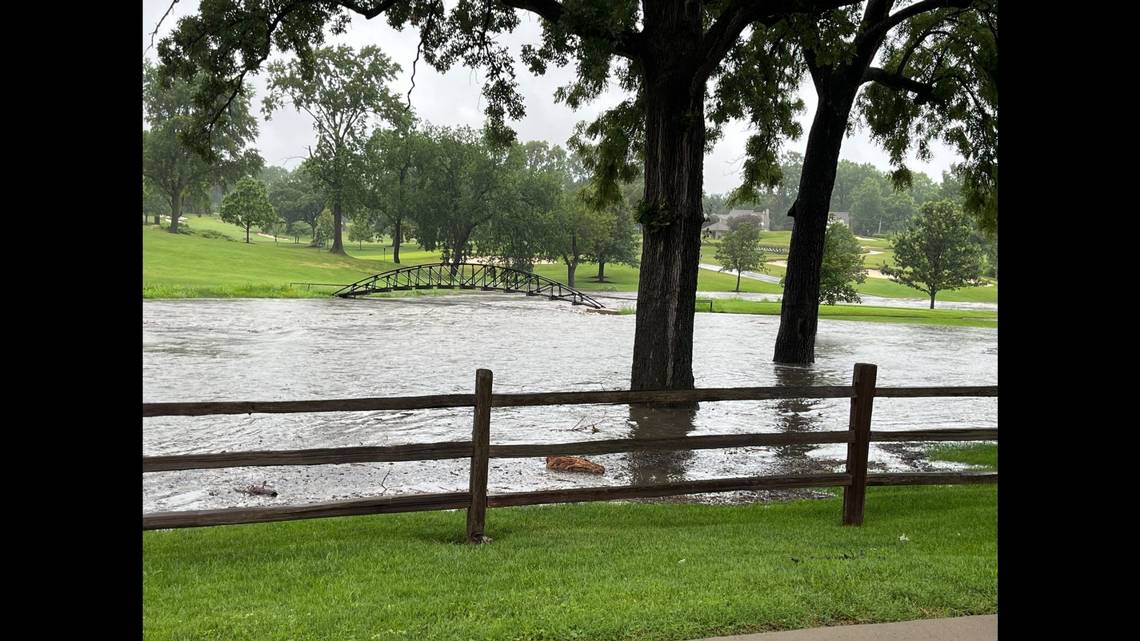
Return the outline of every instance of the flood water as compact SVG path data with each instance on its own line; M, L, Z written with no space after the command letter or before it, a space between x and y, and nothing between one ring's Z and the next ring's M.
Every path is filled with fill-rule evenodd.
M473 393L476 368L492 369L496 393L628 389L635 315L599 315L568 304L504 293L364 300L312 299L173 300L144 302L143 326L144 402L282 400ZM754 315L696 314L694 369L697 387L796 385L848 385L855 362L877 363L879 386L997 384L997 331L989 329L820 320L814 366L782 367L770 361L779 317ZM143 474L143 512L255 505L296 504L366 496L466 490L467 460L248 468ZM492 410L492 443L528 443L756 432L847 430L848 399L801 400L705 402L696 410L650 410L617 405L558 406ZM398 444L470 439L472 409L143 418L143 455ZM770 474L842 471L846 445L829 444L590 456L607 468L603 477L549 471L541 459L491 459L490 493L600 485L618 485ZM873 430L997 426L997 399L876 399ZM924 461L918 444L871 444L871 470L930 470L956 467ZM235 488L266 482L278 491L276 498L238 493ZM696 500L752 500L768 493L704 496Z

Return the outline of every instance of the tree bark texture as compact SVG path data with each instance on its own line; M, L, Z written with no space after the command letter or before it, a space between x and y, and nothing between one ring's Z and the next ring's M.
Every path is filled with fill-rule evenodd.
M858 84L843 77L831 77L816 81L819 103L811 128L804 157L799 193L788 214L794 219L787 264L781 310L781 319L774 352L774 361L779 363L805 364L814 362L814 346L817 327L821 269L831 196L834 185L838 160L850 111Z
M171 197L171 222L169 230L172 233L178 233L178 221L181 215L182 207L182 198L181 194Z
M346 254L343 246L342 235L343 207L339 196L334 199L332 211L334 227L333 234L333 244L329 253L340 254Z
M692 345L702 212L703 161L705 137L704 112L705 81L694 82L702 27L699 3L673 2L647 3L645 14L644 96L646 111L646 152L644 208L641 220L644 230L631 379L631 390L692 389Z
M400 256L399 258L400 247L402 240L401 218L397 217L394 224L393 243L393 261L396 265L400 263Z

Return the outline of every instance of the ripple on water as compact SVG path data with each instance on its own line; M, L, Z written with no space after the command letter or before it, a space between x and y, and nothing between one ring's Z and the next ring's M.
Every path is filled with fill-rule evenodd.
M476 368L493 369L498 393L628 388L635 316L589 314L579 307L521 296L482 294L476 295L369 300L269 299L151 301L144 302L144 399L148 402L240 400L280 400L472 393ZM780 366L770 360L779 317L725 314L697 314L694 337L694 376L699 387L847 385L855 362L877 363L879 386L997 384L997 334L993 329L820 321L815 363L809 367ZM612 405L499 408L492 412L493 443L549 442L732 433L842 430L847 428L849 402L845 399L790 399L786 400L703 403L697 411L647 411ZM145 418L142 449L145 455L397 444L470 439L471 409L439 409L414 411ZM383 494L464 490L467 482L467 462L455 461L227 469L144 474L144 511L301 503ZM492 460L490 491L500 492L843 469L844 445L799 445L786 447L619 454L591 457L608 468L604 477L547 471L541 459ZM878 399L874 409L875 430L996 426L996 399ZM914 456L872 446L872 467L917 470ZM232 491L235 486L265 481L279 490L278 498L250 496Z

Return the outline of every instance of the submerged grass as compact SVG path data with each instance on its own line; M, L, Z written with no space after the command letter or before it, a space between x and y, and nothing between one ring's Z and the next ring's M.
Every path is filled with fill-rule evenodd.
M588 639L592 641L671 641L754 631L996 613L996 488L992 486L870 488L863 527L840 526L841 498L732 506L679 504L593 504L493 509L488 514L489 546L458 545L465 518L463 511L402 514L144 533L144 636L148 639L402 640L407 639L517 641Z

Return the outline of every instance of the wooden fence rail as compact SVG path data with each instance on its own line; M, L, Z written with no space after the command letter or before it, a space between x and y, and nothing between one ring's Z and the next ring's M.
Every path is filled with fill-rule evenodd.
M856 363L852 386L716 388L666 391L609 391L494 394L492 371L477 370L475 393L404 397L262 402L144 403L143 417L427 409L473 407L474 413L472 440L387 446L234 452L143 457L143 473L182 470L256 466L286 466L455 459L471 457L469 491L371 498L302 505L166 512L143 514L143 530L192 527L429 510L467 509L467 540L476 543L484 539L487 508L539 504L615 500L743 490L843 487L843 524L862 524L867 486L996 483L997 473L867 473L870 442L927 441L997 441L997 428L923 429L885 432L870 430L874 398L997 397L998 386L876 388L876 365ZM727 434L645 439L618 439L556 443L492 445L490 441L491 408L577 404L667 404L718 401L772 400L792 398L850 398L851 404L848 430L827 432ZM595 487L487 495L488 460L572 454L598 454L658 450L682 450L826 443L847 443L847 462L843 473L768 476L675 482L635 486Z

